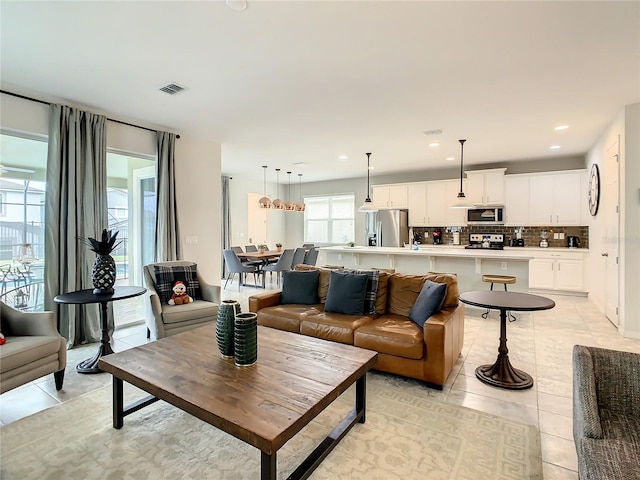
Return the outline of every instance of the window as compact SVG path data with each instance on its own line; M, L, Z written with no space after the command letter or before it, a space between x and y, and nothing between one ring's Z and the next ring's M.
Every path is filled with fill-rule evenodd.
M343 195L322 196L304 197L305 205L306 203L304 237L305 242L332 244L341 244L354 241L355 235L354 219L355 207L355 194L341 194Z

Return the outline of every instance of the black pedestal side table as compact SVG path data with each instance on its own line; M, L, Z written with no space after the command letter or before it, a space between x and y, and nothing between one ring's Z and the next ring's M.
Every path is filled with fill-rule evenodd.
M551 309L555 306L555 302L545 297L524 293L492 291L473 291L461 294L459 298L461 302L480 307L500 310L500 341L498 358L494 364L478 366L475 372L477 378L487 384L508 389L526 389L533 386L533 378L525 372L514 368L510 363L508 355L506 328L507 311L531 311Z
M104 372L98 366L98 361L101 356L108 355L113 353L110 342L107 319L107 306L109 302L130 298L144 294L146 290L145 288L136 286L119 286L114 288L114 292L110 294L93 294L93 289L87 289L58 295L54 298L54 302L61 304L87 304L100 303L100 322L102 334L101 340L101 344L96 355L79 363L75 369L80 373L99 373Z

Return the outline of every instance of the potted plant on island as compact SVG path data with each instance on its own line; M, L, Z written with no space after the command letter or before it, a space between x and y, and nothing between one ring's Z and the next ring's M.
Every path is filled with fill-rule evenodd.
M259 244L258 247L260 253L265 253L265 252L267 249L268 248L266 244L262 243L264 244Z
M276 247L278 252L281 252L282 250L282 243L276 243Z
M351 241L353 242L350 242L348 243L348 247L355 247L355 242Z

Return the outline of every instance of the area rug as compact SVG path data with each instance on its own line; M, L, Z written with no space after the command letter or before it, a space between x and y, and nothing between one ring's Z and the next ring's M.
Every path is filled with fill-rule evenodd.
M105 387L0 428L0 477L5 480L46 479L118 479L153 480L157 479L230 480L256 479L260 478L260 451L161 401L127 417L121 430L112 429L111 404L111 386ZM405 382L384 374L370 373L368 377L366 423L356 425L310 477L314 480L357 479L404 480L431 479L472 480L543 479L539 435L535 427L431 398L425 388L416 382ZM355 393L351 388L278 452L278 478L286 478L353 406ZM129 400L141 396L141 392L131 387L124 389Z

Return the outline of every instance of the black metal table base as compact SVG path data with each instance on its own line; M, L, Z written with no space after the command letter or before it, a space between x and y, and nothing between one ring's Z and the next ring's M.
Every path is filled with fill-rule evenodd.
M476 368L475 373L477 378L483 382L490 385L507 389L513 389L517 390L531 388L533 385L533 378L525 372L515 368L510 364L507 345L506 329L507 309L500 309L500 323L501 321L499 354L495 363L491 365L483 365Z
M356 394L355 407L340 423L287 478L287 480L306 480L356 423L365 423L366 389L366 373L356 381ZM158 401L157 397L150 395L125 406L123 399L123 380L113 376L113 427L120 430L123 426L124 417ZM277 471L277 451L270 454L261 451L261 480L275 480Z
M76 369L78 373L90 374L95 373L101 373L104 371L98 367L98 362L101 357L107 355L114 353L109 342L105 343L101 343L101 344L96 354L92 357L84 360L77 365Z

